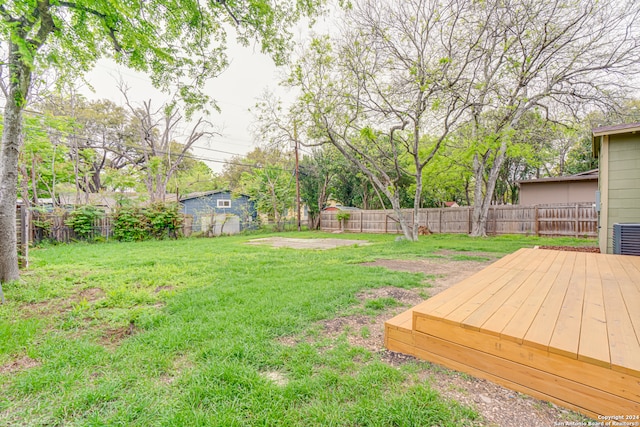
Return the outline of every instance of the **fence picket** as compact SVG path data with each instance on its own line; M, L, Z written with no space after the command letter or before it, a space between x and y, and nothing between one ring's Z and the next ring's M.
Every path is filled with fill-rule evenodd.
M575 204L520 206L497 205L490 208L487 222L489 234L512 234L550 236L597 237L597 213L592 203L577 203ZM472 227L472 207L459 207L457 208L427 208L418 210L419 223L426 225L432 233L468 234ZM380 210L361 210L358 216L345 221L343 230L353 232L380 233L399 233L400 229L398 220L393 212ZM332 232L341 230L336 211L323 211L320 217L320 227L322 231ZM405 218L410 219L414 213L411 208L402 211ZM393 226L389 226L390 219Z

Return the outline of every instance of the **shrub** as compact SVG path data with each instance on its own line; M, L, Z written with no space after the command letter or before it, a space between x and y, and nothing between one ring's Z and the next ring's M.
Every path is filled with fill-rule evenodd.
M176 203L162 203L158 202L146 208L121 205L116 211L113 218L114 236L117 240L124 241L138 241L153 238L163 239L168 237L177 238L180 232L182 225L182 217L179 212L179 205Z
M116 239L122 241L140 241L149 238L149 228L148 221L144 213L139 207L127 206L119 206L115 212L113 218L113 234Z
M179 205L176 203L155 203L145 210L149 226L149 231L153 237L160 239L168 237L173 238L177 238L181 230L183 218L179 212Z
M93 240L94 228L95 221L104 216L104 212L95 206L86 205L78 208L71 212L68 219L65 221L65 225L71 228L76 234L79 237L86 240Z

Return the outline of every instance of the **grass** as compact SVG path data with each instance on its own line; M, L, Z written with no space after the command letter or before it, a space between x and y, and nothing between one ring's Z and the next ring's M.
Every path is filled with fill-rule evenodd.
M82 426L117 425L138 426L350 425L381 426L439 425L444 426L475 425L478 415L470 409L443 399L426 384L408 385L413 366L391 367L367 349L350 346L343 335L326 344L327 338L285 344L283 338L310 334L320 320L331 319L358 304L356 295L363 290L388 286L419 288L424 276L361 266L361 262L382 258L422 258L441 250L494 252L499 256L522 247L544 244L582 244L579 240L508 237L474 239L463 236L428 236L416 243L394 242L394 236L346 235L371 241L371 246L346 247L327 251L279 249L244 244L251 236L132 243L72 244L31 250L31 268L18 283L4 285L8 303L0 307L0 425L47 426L51 425ZM372 315L398 304L394 299L384 298L369 302ZM291 237L337 237L308 231ZM20 369L19 361L31 361L29 369ZM268 376L275 372L284 381L274 381Z

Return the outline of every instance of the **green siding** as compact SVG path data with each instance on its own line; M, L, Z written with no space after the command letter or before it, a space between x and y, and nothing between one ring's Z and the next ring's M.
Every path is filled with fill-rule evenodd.
M608 182L609 186L608 209L608 250L612 249L612 236L613 224L617 223L634 222L640 223L640 134L628 134L626 135L611 135L609 147L609 173Z
M609 203L609 209L623 209L627 208L640 209L640 198L636 198L635 200L631 199L611 199Z

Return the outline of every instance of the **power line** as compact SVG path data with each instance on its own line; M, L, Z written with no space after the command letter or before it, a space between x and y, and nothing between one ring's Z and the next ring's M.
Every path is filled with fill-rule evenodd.
M203 156L190 153L186 153L182 154L183 157L195 160L223 164L245 167L255 169L264 169L266 166L237 162L224 159ZM53 135L65 138L76 137L82 140L96 144L100 144L103 142L84 136L69 132L66 133L58 130L52 130L51 129L44 131L49 135ZM205 147L191 146L190 150L194 148L234 155L240 155L239 153L225 152L227 151L213 149ZM157 154L172 156L180 156L180 154L164 150L156 150ZM137 146L132 148L136 151L151 154L151 152L147 147ZM293 173L292 170L273 165L270 166L274 169L279 170L289 173ZM42 129L29 125L25 125L24 128L34 130L40 130ZM68 142L63 142L61 144L71 148L71 144ZM100 149L100 147L88 147L92 149Z

